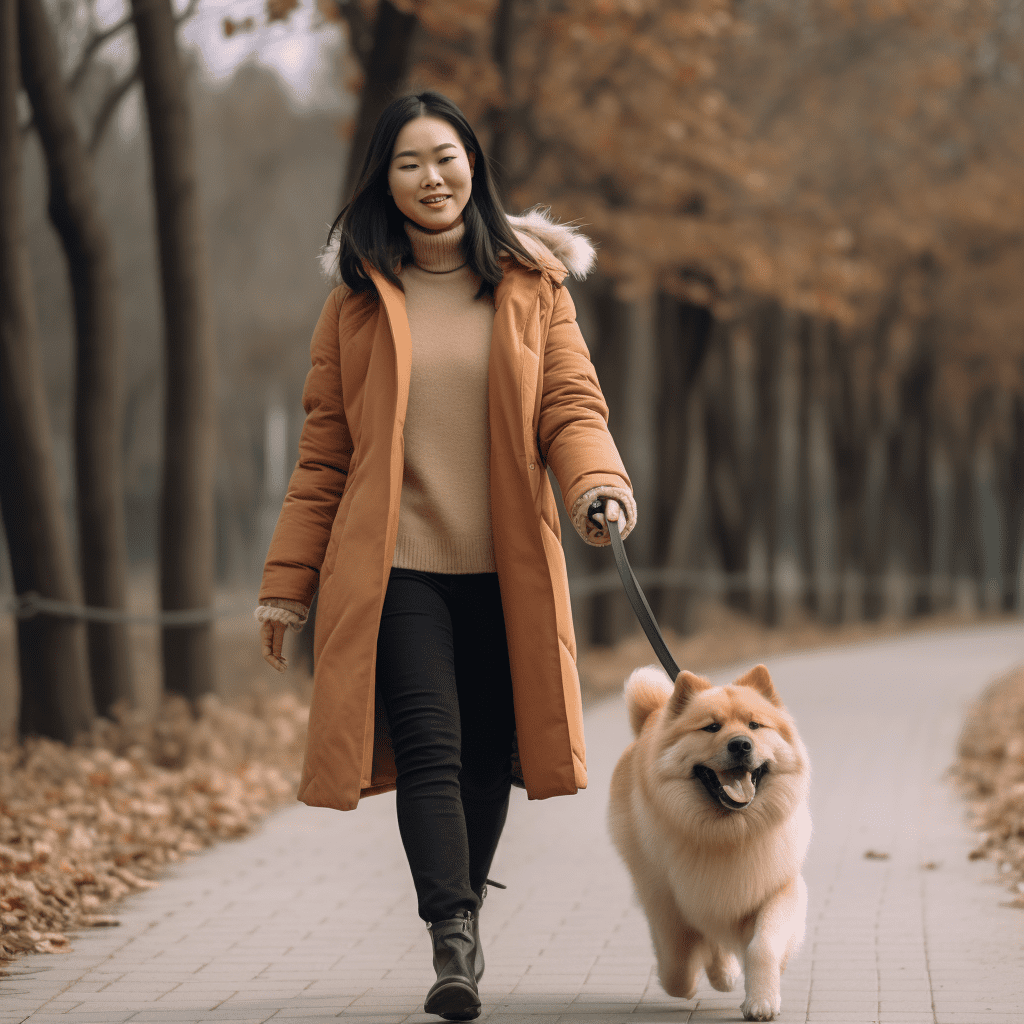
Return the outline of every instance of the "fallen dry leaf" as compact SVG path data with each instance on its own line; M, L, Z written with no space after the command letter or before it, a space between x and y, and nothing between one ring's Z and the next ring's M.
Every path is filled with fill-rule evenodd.
M153 888L163 867L224 839L245 836L270 809L295 796L309 710L292 692L275 695L255 694L232 705L213 696L202 698L194 715L183 698L168 696L151 722L126 712L115 722L100 719L88 739L75 747L36 737L0 754L0 964L23 952L60 952L70 948L66 932L78 928L116 925L118 920L103 909L130 892Z
M1012 891L1021 892L1024 885L1024 668L1018 668L990 685L970 710L959 742L958 759L952 769L952 775L968 802L972 824L981 832L980 844L967 855L971 860L990 859L996 864L1001 879ZM1024 902L1018 898L1005 905L1024 908Z

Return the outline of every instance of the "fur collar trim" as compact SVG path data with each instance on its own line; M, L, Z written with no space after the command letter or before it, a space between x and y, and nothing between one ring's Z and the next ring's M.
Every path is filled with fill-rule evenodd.
M524 248L542 264L557 272L565 271L582 281L592 269L596 261L596 249L590 239L575 225L558 222L552 219L549 209L537 207L520 216L509 216L509 221ZM322 275L332 285L342 284L338 265L340 238L337 231L319 253L319 262Z
M553 258L560 267L582 281L592 269L596 261L596 249L590 239L579 231L576 225L557 222L551 217L549 208L536 207L519 216L509 216L509 221L525 249L545 264Z

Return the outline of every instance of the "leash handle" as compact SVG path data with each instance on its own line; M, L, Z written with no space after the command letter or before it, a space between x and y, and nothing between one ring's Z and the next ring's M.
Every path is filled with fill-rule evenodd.
M626 556L618 520L609 520L604 513L606 501L615 499L598 499L588 507L588 518L608 528L615 564L630 604L659 660L673 682L678 677L680 669L669 650L648 603L637 581Z

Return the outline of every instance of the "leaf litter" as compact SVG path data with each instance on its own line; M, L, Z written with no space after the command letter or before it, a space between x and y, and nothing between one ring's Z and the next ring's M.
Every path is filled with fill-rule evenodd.
M200 699L194 714L184 697L166 696L155 718L124 712L114 721L99 719L88 737L73 746L34 736L0 753L0 965L25 952L60 952L70 949L69 933L80 928L118 924L108 905L131 893L154 887L163 868L222 840L244 836L273 808L295 797L306 734L308 707L293 692L262 693L229 702L212 695Z
M979 842L969 855L971 860L988 859L996 865L999 879L1014 895L1007 905L1024 909L1024 666L998 679L989 686L970 709L958 746L958 758L952 769L952 776L968 803L971 825L981 833Z

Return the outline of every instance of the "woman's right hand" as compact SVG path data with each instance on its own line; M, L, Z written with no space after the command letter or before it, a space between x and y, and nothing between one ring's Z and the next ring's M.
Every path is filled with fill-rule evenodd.
M279 672L284 672L287 668L287 660L282 653L284 635L288 627L284 622L269 620L260 623L260 634L262 649L262 655L269 665Z

